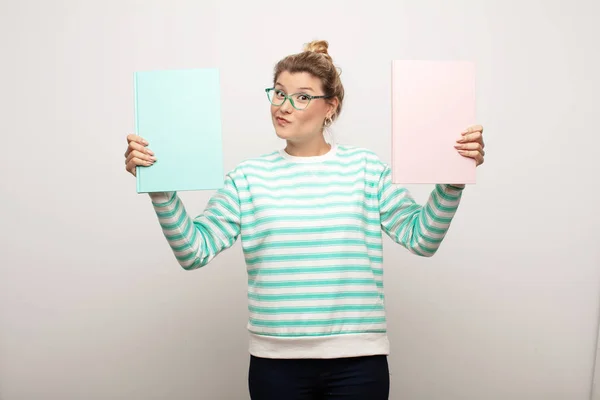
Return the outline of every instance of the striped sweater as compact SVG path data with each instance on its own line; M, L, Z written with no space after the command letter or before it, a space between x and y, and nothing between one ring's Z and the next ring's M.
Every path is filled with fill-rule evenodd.
M426 257L435 254L449 227L462 195L462 187L445 184L436 185L425 205L417 204L406 189L391 184L391 169L372 152L356 147L334 145L326 155L311 157L294 157L282 150L243 162L226 175L223 187L212 196L203 212L196 217L190 217L176 192L151 194L152 203L165 236L179 264L189 270L204 266L240 238L247 268L250 351L254 356L274 358L332 358L389 353L384 302L382 232L414 254Z

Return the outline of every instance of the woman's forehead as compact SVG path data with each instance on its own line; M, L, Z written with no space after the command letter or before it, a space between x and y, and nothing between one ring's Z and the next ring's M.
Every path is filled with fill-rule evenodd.
M316 91L320 85L319 79L308 73L304 72L289 73L288 71L283 71L277 79L276 84L277 85L286 91Z

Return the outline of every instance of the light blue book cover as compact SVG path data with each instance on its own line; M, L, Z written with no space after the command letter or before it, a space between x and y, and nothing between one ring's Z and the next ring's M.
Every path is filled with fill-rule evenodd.
M220 189L223 185L224 177L222 147L219 70L215 68L197 69L143 71L134 73L135 111L135 125L136 133L146 139L157 160L151 167L137 166L137 193Z

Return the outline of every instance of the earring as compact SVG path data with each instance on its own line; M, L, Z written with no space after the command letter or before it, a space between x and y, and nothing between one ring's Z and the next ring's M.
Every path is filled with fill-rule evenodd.
M328 127L329 126L333 123L331 122L333 122L331 117L329 116L327 116L324 121L324 126Z

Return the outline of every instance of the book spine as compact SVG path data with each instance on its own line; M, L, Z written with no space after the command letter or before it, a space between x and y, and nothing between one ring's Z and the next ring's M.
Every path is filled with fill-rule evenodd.
M138 76L137 72L134 72L133 80L134 92L134 130L136 135L139 135L139 126L138 105L138 81L137 83ZM141 169L136 165L136 189L137 193L140 193L140 175Z
M392 152L391 157L391 161L392 165L391 166L392 182L394 182L396 178L396 155L395 157L396 150L395 146L396 142L394 138L395 134L394 125L394 106L395 108L394 99L395 89L394 84L395 84L394 80L395 70L394 72L395 66L395 62L396 61L392 60L391 67L391 86L390 90L391 98L391 150Z

